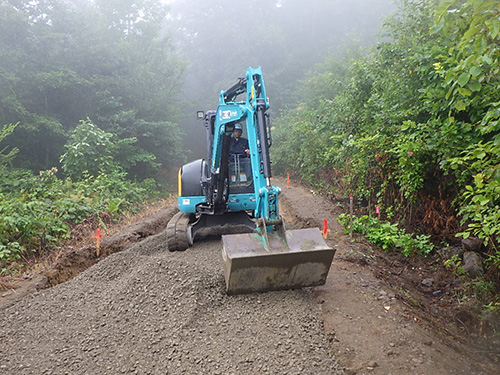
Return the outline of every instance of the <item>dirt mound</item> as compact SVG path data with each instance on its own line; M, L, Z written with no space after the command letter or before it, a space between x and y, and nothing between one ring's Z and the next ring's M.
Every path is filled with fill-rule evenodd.
M112 254L123 250L128 244L138 242L163 230L172 216L177 212L177 208L173 207L164 207L155 213L124 229L111 236L102 238L99 250L95 245L76 249L70 246L63 247L60 251L54 263L49 266L38 273L23 275L23 277L10 281L7 288L9 292L5 292L1 295L0 302L0 306L12 304L26 295L35 291L51 287L70 280L95 264Z

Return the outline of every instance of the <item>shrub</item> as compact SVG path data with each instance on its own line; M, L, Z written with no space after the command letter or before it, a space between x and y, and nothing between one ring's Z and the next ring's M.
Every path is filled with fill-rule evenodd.
M42 171L37 175L22 170L10 170L0 177L1 196L0 207L0 262L18 259L31 253L36 253L57 245L69 236L70 226L80 222L91 215L101 212L109 212L116 218L121 212L137 210L138 203L155 194L157 187L153 181L147 180L143 182L134 182L126 179L126 173L119 171L113 171L109 173L101 173L96 176L87 175L82 179L75 182L68 178L62 180L57 177L58 170L53 168L46 171ZM22 180L15 182L15 177L23 176Z
M434 245L429 242L430 235L420 235L414 236L406 231L402 228L398 228L398 224L393 224L386 222L382 222L375 218L365 215L360 217L353 217L353 232L365 235L368 240L380 247L385 251L400 251L403 255L407 257L414 254L418 254L429 255L434 249ZM345 233L349 233L349 228L350 218L348 214L339 215L338 220L345 228Z

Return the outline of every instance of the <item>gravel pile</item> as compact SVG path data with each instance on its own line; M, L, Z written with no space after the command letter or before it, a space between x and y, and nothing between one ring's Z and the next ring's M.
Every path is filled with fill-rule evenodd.
M109 257L68 282L28 296L16 304L0 310L0 374L246 374L342 374L332 355L329 344L323 334L319 307L310 291L301 290L227 297L224 291L220 238L209 238L185 252L171 253L167 251L164 231Z

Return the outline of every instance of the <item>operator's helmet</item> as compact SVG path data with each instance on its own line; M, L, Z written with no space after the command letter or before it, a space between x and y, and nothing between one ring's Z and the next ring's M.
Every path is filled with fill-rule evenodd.
M235 123L235 125L234 129L237 130L242 130L242 127L240 123Z

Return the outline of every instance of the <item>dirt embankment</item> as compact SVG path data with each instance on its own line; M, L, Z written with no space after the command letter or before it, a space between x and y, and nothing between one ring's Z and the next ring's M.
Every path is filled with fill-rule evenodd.
M75 248L71 246L65 246L58 253L55 261L41 271L7 279L2 285L4 289L0 295L0 307L14 303L28 294L57 285L70 280L95 264L112 254L123 250L127 245L138 242L163 230L172 216L178 211L176 207L171 206L161 208L155 213L150 215L114 234L101 240L99 250L95 246L87 246L80 248Z
M225 295L220 252L220 237L209 237L182 253L168 253L163 230L176 209L170 207L103 241L99 257L94 246L64 253L53 269L35 278L31 290L59 284L52 288L30 293L5 293L0 306L0 372L7 374L112 374L129 373L148 374L183 373L236 374L275 373L302 374L496 374L494 358L483 358L476 346L469 345L445 312L447 306L439 306L440 296L427 296L419 285L432 269L426 269L424 264L416 266L397 255L382 253L359 240L351 241L336 223L336 216L344 210L341 205L326 200L301 186L284 187L284 180L276 183L284 188L280 205L290 228L321 226L324 218L328 220L330 232L327 242L338 250L326 285L319 288L229 297ZM434 276L435 283L445 282Z
M349 211L345 202L333 202L300 185L296 186L292 183L291 188L283 188L283 207L290 226L322 226L325 218L330 229L328 243L337 250L326 285L316 289L316 294L322 306L325 331L331 342L333 352L349 374L495 374L500 372L500 346L493 347L494 338L472 337L472 325L468 328L460 319L466 312L460 309L454 295L454 288L457 280L432 258L406 258L400 254L383 252L356 235L352 239L343 234L343 229L336 219L338 214ZM279 181L284 187L286 182Z

